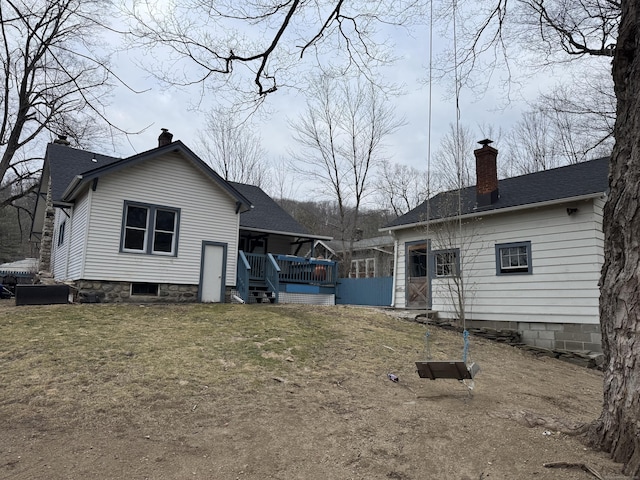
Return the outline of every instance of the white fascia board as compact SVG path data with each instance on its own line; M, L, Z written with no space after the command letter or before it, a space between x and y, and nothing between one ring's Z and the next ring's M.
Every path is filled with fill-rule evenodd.
M566 203L576 202L598 198L606 198L607 195L604 191L590 194L536 203L490 210L480 211L461 215L459 219L468 219L486 216L519 211L537 208L542 208L550 206L559 205ZM432 224L442 223L453 218L459 217L450 216L429 221L423 221L379 229L382 231L387 231L392 234L396 231L401 230L414 228L426 225L427 223Z

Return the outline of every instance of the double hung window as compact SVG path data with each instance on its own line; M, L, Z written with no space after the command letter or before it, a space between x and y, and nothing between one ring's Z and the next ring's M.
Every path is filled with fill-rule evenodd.
M179 224L179 209L153 205L125 202L123 217L123 224L121 244L121 251L129 253L137 253L161 255L176 256L177 252L178 228Z

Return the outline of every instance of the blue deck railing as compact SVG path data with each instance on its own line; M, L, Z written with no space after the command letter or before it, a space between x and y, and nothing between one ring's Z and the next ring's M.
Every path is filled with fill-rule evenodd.
M249 284L250 280L251 266L248 260L243 251L238 251L238 260L237 273L236 288L238 295L244 302L248 301Z
M237 290L239 296L246 302L248 301L250 284L263 283L267 286L268 290L276 295L277 303L281 286L288 283L317 285L327 287L335 286L338 278L338 266L336 262L320 259L311 259L290 255L252 254L239 251L238 257Z
M338 271L336 262L320 259L311 259L288 255L277 255L275 257L280 269L280 273L279 278L281 283L300 283L327 286L331 286L336 284Z

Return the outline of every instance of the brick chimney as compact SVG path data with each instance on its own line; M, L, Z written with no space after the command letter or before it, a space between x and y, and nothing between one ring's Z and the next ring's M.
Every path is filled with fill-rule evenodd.
M58 144L68 146L70 145L70 142L68 140L66 135L58 135L58 138L53 141L54 144Z
M499 198L497 168L497 158L498 150L490 146L492 140L487 139L477 142L483 146L473 151L476 158L476 176L477 180L476 187L476 201L478 207L488 206L496 202Z
M169 144L172 142L173 134L172 134L165 128L161 128L162 132L158 138L158 147L161 147Z

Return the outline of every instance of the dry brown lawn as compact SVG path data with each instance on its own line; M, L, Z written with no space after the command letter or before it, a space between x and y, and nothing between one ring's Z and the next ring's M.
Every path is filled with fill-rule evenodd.
M453 380L427 381L416 376L414 362L423 359L425 326L365 308L259 305L87 305L16 307L8 300L0 304L0 479L334 479L588 479L596 477L580 468L546 469L548 461L586 464L608 480L625 478L606 455L586 448L579 439L547 426L528 427L523 420L539 415L568 423L596 419L601 406L602 374L550 358L538 358L517 349L472 337L471 358L481 366L471 398L465 385ZM462 352L462 336L430 327L432 356L442 359L458 359ZM391 383L386 374L395 373L401 381Z

